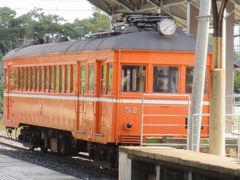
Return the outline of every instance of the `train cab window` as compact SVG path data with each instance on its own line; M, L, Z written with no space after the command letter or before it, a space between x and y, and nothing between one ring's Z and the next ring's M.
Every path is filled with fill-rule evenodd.
M123 65L122 68L122 88L122 92L144 92L145 90L146 72L146 68L145 66L127 65Z
M159 92L172 93L176 93L178 92L179 80L179 72L178 67L156 66L154 66L153 69L153 92Z
M108 64L108 91L112 91L112 87L113 75L113 64Z
M94 90L94 65L89 65L88 76L88 90L90 91Z
M106 64L102 64L104 65L101 65L101 94L106 94Z
M185 84L185 92L187 93L191 93L192 91L193 80L194 68L192 67L186 67L186 71ZM208 72L206 69L205 82L204 89L204 93L207 93L208 83L208 73L206 72Z
M80 93L83 94L85 93L86 77L86 67L85 66L81 66L80 69Z

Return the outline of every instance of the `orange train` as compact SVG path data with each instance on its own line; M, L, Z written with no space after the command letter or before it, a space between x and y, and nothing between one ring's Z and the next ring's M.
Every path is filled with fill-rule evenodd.
M37 45L16 49L8 53L4 58L4 118L6 126L9 132L16 128L22 127L18 139L31 148L39 147L44 151L50 150L65 154L72 150L89 152L90 158L111 160L114 164L118 145L139 144L141 134L145 143L152 134L154 138L175 137L186 137L187 130L186 124L189 105L187 96L191 94L191 90L195 53L195 39L179 30L172 36L161 36L156 30L144 31L134 27L130 30L119 33L100 33L83 40L71 41L66 41ZM207 113L209 109L210 73L212 54L207 55L207 71L203 112ZM208 137L208 127L204 125L201 131L203 137ZM203 118L203 124L208 125L208 118ZM154 94L154 96L147 96L143 99L144 94ZM142 128L142 120L148 125Z

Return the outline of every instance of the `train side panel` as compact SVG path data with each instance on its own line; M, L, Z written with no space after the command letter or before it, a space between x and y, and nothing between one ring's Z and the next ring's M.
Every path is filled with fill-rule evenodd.
M190 95L187 91L187 85L185 82L186 78L186 68L194 66L194 54L186 52L159 52L149 51L145 52L133 51L120 51L119 66L118 76L122 78L118 83L119 91L118 95L120 103L119 102L117 108L120 114L117 123L117 141L124 144L139 144L140 138L141 130L146 138L151 137L159 137L161 138L165 137L186 138L187 134L187 120L190 104ZM178 81L178 87L176 93L166 92L159 93L154 92L153 82L155 78L153 70L155 66L158 67L177 67L179 72ZM123 78L123 67L128 67L126 66L133 67L140 66L146 68L146 79L144 92L125 92L128 90L122 88ZM204 98L203 113L209 113L209 102L210 82L211 54L209 54L207 64L207 80L206 78L207 87ZM203 117L202 137L208 137L208 124L209 122L208 117ZM143 100L143 94L153 94L157 96L148 96ZM141 129L142 115L145 126ZM128 124L130 124L128 129Z

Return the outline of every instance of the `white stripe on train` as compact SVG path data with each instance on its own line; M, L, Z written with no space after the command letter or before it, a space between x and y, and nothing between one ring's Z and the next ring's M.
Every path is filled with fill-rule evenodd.
M122 99L97 97L72 96L72 95L67 96L59 95L60 96L54 95L39 94L17 93L6 93L5 91L4 96L7 97L15 97L34 98L48 99L67 100L79 100L84 101L101 102L120 103L131 103L140 104L142 103L142 99ZM144 104L155 104L174 105L188 105L189 103L189 101L185 100L144 100ZM203 105L209 105L209 101L205 101L204 100Z

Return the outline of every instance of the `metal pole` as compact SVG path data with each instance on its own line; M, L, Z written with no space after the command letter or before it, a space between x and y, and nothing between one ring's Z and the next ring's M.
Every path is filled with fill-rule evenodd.
M223 30L222 28L224 13L228 0L221 0L220 9L218 6L216 1L212 0L213 14L213 25L214 29L213 36L213 55L212 76L211 97L210 114L210 118L209 141L209 149L210 153L221 156L225 156L225 62L223 62L222 53L222 48L223 44L222 42Z
M194 70L193 82L192 97L192 101L190 111L190 117L188 121L188 150L198 151L199 149L200 138L201 124L201 116L198 116L194 118L194 114L202 114L202 109L204 90L206 63L207 56L208 42L209 19L210 18L205 18L210 15L211 5L211 1L207 0L201 0L200 2L199 19L198 24L197 39L196 52Z
M144 131L143 133L144 123L144 95L143 93L142 100L142 105L141 120L141 130L140 134L141 132L140 137L140 146L143 146L143 135Z

